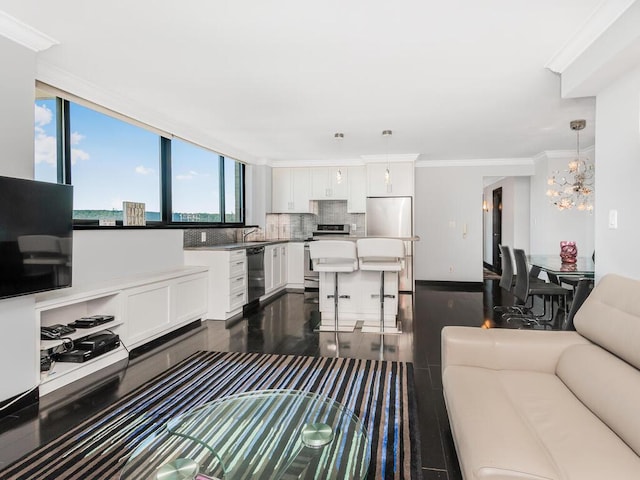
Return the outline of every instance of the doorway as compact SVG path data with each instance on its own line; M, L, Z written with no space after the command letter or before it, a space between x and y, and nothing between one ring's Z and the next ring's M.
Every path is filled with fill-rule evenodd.
M492 211L492 255L493 267L496 272L502 274L501 263L501 259L499 247L502 242L502 186L492 191L493 206Z

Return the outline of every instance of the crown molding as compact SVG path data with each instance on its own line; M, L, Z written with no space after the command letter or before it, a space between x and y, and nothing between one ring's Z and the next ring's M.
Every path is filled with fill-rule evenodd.
M31 50L37 52L43 51L60 42L0 10L0 35L1 35Z
M486 159L471 159L449 160L421 160L415 163L416 168L449 167L471 167L502 166L527 166L534 165L534 159L530 157L523 157L521 158L508 158Z
M365 164L370 163L385 163L408 162L416 162L420 154L418 153L411 153L409 154L387 154L361 155L360 157Z
M534 161L537 161L543 159L568 159L576 156L576 150L547 150L540 153L533 157ZM595 146L591 145L580 150L581 154L593 156L595 153Z
M336 160L268 160L263 163L273 168L307 167L309 168L316 167L339 167L362 166L366 164L360 159L340 159Z
M571 39L546 63L545 67L555 73L561 74L598 38L636 1L634 0L604 0Z

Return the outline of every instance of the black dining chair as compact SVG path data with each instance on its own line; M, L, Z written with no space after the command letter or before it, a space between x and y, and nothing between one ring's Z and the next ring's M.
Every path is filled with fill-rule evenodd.
M526 305L529 301L533 306L533 299L536 295L542 297L543 303L543 311L541 315L536 315L532 308L522 314L505 314L506 321L518 320L526 324L533 325L537 325L552 326L554 319L554 302L556 302L564 307L566 315L566 299L570 292L566 289L558 285L552 283L540 281L532 281L529 272L528 262L524 250L520 249L514 249L514 253L516 268L516 283L514 289L514 293L519 303Z
M574 287L573 297L567 314L560 327L561 330L575 330L574 323L573 321L576 313L590 294L594 286L594 280L590 278L580 278L577 282L575 289Z
M502 271L499 283L500 288L512 294L516 283L516 276L514 273L514 267L510 247L505 245L499 245L501 260ZM527 309L524 305L520 305L516 303L512 305L497 305L493 308L495 312L512 313L524 313Z

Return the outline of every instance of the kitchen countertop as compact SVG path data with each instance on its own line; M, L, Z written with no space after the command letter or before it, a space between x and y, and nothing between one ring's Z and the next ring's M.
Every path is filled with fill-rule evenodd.
M379 238L398 239L404 241L411 241L413 242L421 240L419 236L403 237L381 236L369 236L347 235L338 235L332 234L330 235L326 235L318 236L314 237L314 240L351 240L355 241L359 239L372 238Z
M183 250L201 251L205 250L210 251L226 251L277 244L281 243L296 242L302 242L309 241L309 239L273 239L275 240L256 241L232 243L220 245L211 245L191 247L184 247ZM408 237L368 236L344 235L327 235L320 237L316 237L312 240L350 240L355 241L362 238L396 238L405 241L419 241L421 237L417 236Z
M277 240L253 241L246 242L242 242L232 243L220 245L211 245L191 247L184 247L183 250L191 250L200 251L204 250L213 251L225 251L250 248L282 243L285 243L296 240L282 239Z

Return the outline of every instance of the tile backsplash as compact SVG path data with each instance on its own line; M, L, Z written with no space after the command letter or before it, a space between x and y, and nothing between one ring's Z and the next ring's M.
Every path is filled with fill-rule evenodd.
M350 224L351 234L363 236L365 232L365 214L352 214L347 212L347 202L343 200L312 201L312 210L316 213L286 214L266 214L265 239L305 239L311 237L318 224Z
M347 202L343 200L324 200L320 201L313 201L311 206L314 213L288 214L266 214L265 225L264 229L259 227L243 238L243 234L249 232L251 228L188 228L184 230L184 247L198 247L222 245L238 242L282 239L302 240L311 237L318 224L349 224L352 234L360 236L365 235L365 213L353 214L347 212Z
M251 228L188 228L183 231L183 247L199 247L223 245L245 241L259 241L265 239L265 231L261 228ZM252 230L254 230L243 239L243 233L247 233Z

